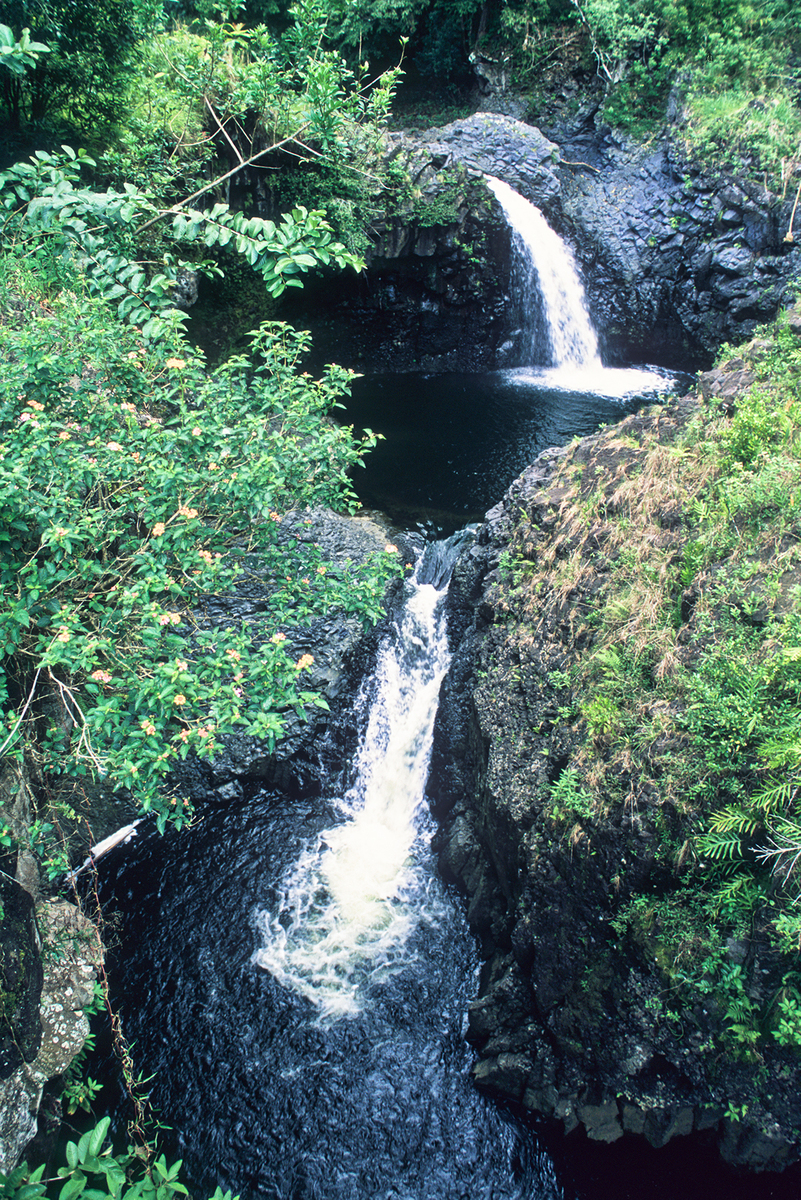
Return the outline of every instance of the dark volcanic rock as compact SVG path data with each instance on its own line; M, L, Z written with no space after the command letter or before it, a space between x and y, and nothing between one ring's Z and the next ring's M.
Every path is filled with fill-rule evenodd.
M0 873L0 1015L0 1079L5 1079L24 1062L30 1062L35 1056L41 1040L41 1026L39 1020L39 1001L43 976L32 896L5 873Z
M473 547L457 566L450 599L455 660L443 687L432 762L431 788L440 828L437 844L443 871L467 895L469 916L486 956L479 995L470 1007L468 1035L479 1053L477 1083L604 1143L635 1133L656 1147L689 1132L715 1139L725 1160L756 1169L779 1169L799 1159L797 1065L788 1052L766 1041L758 1072L746 1058L714 1053L725 1019L711 998L677 1018L667 1003L656 942L637 942L615 918L630 897L658 895L674 869L659 850L666 830L691 838L692 827L659 788L659 759L671 755L671 732L644 750L646 771L621 761L599 807L577 787L561 809L553 787L577 760L590 772L610 758L614 737L590 733L569 680L595 638L594 610L614 589L614 553L609 541L619 491L630 479L633 495L641 490L646 447L667 447L697 410L698 399L685 397L559 452L548 452L524 472L488 517ZM666 489L655 504L650 543L681 561L685 536L680 497ZM729 939L728 960L742 965L754 987L772 970L766 948ZM762 349L757 341L715 376L708 407L713 415L729 375L743 382ZM725 1114L745 1104L749 1116L737 1122ZM606 523L585 517L592 504L606 514ZM696 597L686 596L686 620L691 620Z
M483 112L417 136L392 135L386 155L407 172L416 203L377 222L366 275L306 286L303 302L319 353L363 370L474 370L519 365L507 360L511 324L509 239L499 212L479 183L486 174L503 179L542 209L551 224L572 246L584 276L589 306L608 363L646 361L671 366L704 366L722 341L742 341L786 303L799 269L799 246L785 239L792 207L754 182L705 172L684 159L668 138L643 146L615 139L610 131L583 126L582 140L562 150L537 129L511 117Z

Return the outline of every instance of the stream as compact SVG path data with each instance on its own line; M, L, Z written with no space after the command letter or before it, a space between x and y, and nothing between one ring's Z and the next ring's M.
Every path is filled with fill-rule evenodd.
M452 565L471 533L450 534L481 516L540 450L591 431L671 387L670 375L650 368L608 371L600 360L577 273L564 243L554 246L537 223L532 248L522 241L519 289L537 289L548 316L549 368L526 367L485 376L375 377L359 381L346 419L386 434L356 483L362 501L427 534L427 542L379 649L377 665L358 697L359 739L345 762L327 745L318 746L329 784L321 797L253 789L246 799L206 806L191 831L160 836L146 829L102 860L99 890L116 938L110 973L127 1036L145 1076L153 1075L152 1099L198 1198L229 1188L245 1200L634 1200L705 1200L712 1187L733 1200L780 1197L782 1183L730 1178L712 1155L674 1145L659 1153L637 1146L592 1147L577 1134L569 1140L477 1092L471 1081L472 1054L464 1038L466 1007L477 988L479 958L460 902L439 879L430 845L434 829L426 797L426 780L439 688L450 661L443 607ZM505 185L491 181L514 229L531 217ZM547 266L531 261L545 247Z

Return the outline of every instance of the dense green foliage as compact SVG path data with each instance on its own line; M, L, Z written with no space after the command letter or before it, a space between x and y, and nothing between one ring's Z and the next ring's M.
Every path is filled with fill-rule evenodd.
M114 1155L107 1143L110 1119L105 1117L77 1141L67 1141L65 1152L66 1163L50 1178L43 1165L32 1169L24 1162L7 1176L0 1174L0 1195L17 1200L41 1200L49 1195L57 1195L60 1200L99 1200L109 1196L117 1200L169 1200L190 1194L178 1177L182 1162L168 1164L162 1154L146 1170L141 1158L132 1152L127 1155ZM231 1192L224 1193L218 1188L211 1200L231 1200Z
M284 19L283 35L212 21L197 28L164 30L159 8L125 0L108 8L76 4L10 8L0 29L0 79L9 126L39 127L49 147L60 122L93 123L96 153L39 150L0 175L0 332L4 369L0 385L0 769L18 763L35 786L30 826L4 812L0 840L5 854L32 849L52 876L61 875L71 860L67 837L90 787L127 794L141 811L181 826L191 817L191 801L175 787L173 770L186 756L213 757L226 733L253 734L271 749L288 719L327 702L308 682L313 655L290 650L298 628L335 610L369 625L379 619L388 579L399 569L394 546L360 561L329 562L305 534L308 507L324 505L347 511L356 504L350 476L374 438L357 439L330 416L349 387L349 373L332 365L317 381L302 370L309 338L278 322L260 321L247 352L211 369L185 335L186 314L176 303L195 273L219 278L231 263L251 272L264 314L311 269L361 268L361 260L342 245L319 209L279 198L274 221L229 204L229 180L243 165L258 163L277 141L340 179L374 152L394 77L370 85L325 44L319 9L304 3ZM124 1040L117 1034L126 1086L134 1097L140 1151L125 1157L103 1150L108 1121L68 1148L57 1194L169 1197L187 1191L153 1146L146 1106L136 1102L135 1069ZM263 595L258 622L210 621L205 612L211 596L233 595L241 581ZM54 1183L23 1166L4 1182L4 1195L52 1195ZM69 1076L67 1103L89 1105L97 1085ZM129 105L125 126L109 125Z
M743 392L721 406L713 399L689 415L686 408L632 420L568 455L554 482L560 517L551 536L522 509L511 544L499 566L502 591L492 600L507 617L521 665L556 643L554 624L564 632L565 667L548 675L547 722L555 721L551 755L567 758L545 794L532 797L539 843L561 848L575 878L601 879L609 889L598 910L607 927L609 960L624 979L632 964L648 985L648 1013L691 1033L711 1062L767 1064L788 1073L801 1051L801 555L801 335L785 315L746 347L722 352Z
M48 46L49 53L30 65L24 73L0 80L0 101L12 126L17 127L26 122L38 122L62 113L78 123L113 119L122 109L126 80L134 66L136 44L160 19L161 5L154 0L98 0L93 4L77 3L71 0L4 0L0 5L0 20L17 32L28 27L34 38Z
M178 755L213 753L220 732L236 727L274 741L281 731L281 713L315 700L301 685L305 661L291 662L284 645L287 625L334 605L375 618L385 576L383 564L367 577L331 570L313 554L279 535L281 513L300 505L350 503L349 473L365 448L325 416L347 387L347 373L333 367L319 384L296 370L305 339L282 326L265 326L255 334L252 357L233 359L211 373L180 333L180 314L141 301L154 284L128 275L122 284L113 238L102 239L95 224L92 248L77 271L70 248L84 246L86 206L98 213L108 198L85 193L54 211L45 203L55 169L50 158L45 183L7 229L8 240L27 247L34 265L59 274L61 286L46 296L12 251L4 267L4 371L0 393L4 449L0 500L4 603L2 613L4 752L22 752L26 734L35 738L41 763L48 770L87 773L134 792L143 807L168 816L173 801L161 783ZM229 588L242 570L242 557L257 547L262 570L273 579L273 639L255 648L246 630L201 628L199 614L204 594ZM37 698L43 690L59 697L59 715L43 734L36 731ZM250 236L232 233L246 255L280 266L286 245L254 252ZM20 176L32 189L40 177L14 170L5 177L17 212ZM304 250L304 266L322 257L310 242ZM73 187L59 174L60 198L75 196Z
M722 1013L725 1049L756 1061L768 1042L801 1050L801 909L801 622L797 608L801 587L797 538L801 513L801 348L797 334L781 321L748 357L756 381L736 402L734 414L704 408L671 451L669 487L686 514L681 554L656 551L636 520L625 529L630 551L621 553L619 579L599 617L598 648L587 663L586 680L592 692L581 708L592 738L615 742L610 771L626 759L642 779L657 778L661 804L673 806L682 818L659 829L661 865L675 880L632 898L615 920L658 964L665 982L665 1008L679 1014L709 995ZM755 946L769 987L753 988L744 967L732 959L731 946ZM666 469L663 448L658 462L644 471ZM660 742L670 750L656 755Z

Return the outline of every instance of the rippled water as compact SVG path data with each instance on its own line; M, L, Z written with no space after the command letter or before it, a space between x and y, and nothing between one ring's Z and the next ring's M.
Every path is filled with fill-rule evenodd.
M123 959L115 974L128 1034L136 1043L137 1059L156 1074L152 1096L177 1141L199 1195L208 1194L219 1184L249 1197L401 1198L559 1198L561 1194L549 1159L526 1131L515 1126L472 1088L469 1076L471 1054L462 1036L464 1009L475 986L476 954L458 907L437 896L445 914L438 924L419 923L408 946L408 965L367 985L361 1013L323 1024L317 1007L252 961L262 935L257 913L271 897L277 904L281 882L304 848L337 815L328 805L261 793L250 802L209 815L189 838L147 838L118 868L113 885L122 914Z

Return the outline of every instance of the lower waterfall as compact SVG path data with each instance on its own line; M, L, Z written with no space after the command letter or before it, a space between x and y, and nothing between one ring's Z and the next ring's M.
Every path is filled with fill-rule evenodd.
M125 1030L145 1074L153 1074L152 1098L199 1198L219 1187L258 1200L565 1200L552 1164L533 1134L475 1089L469 1072L474 1057L464 1038L466 1008L477 987L478 956L461 906L439 879L430 845L432 826L424 795L437 695L449 659L442 602L462 536L429 546L406 588L406 597L379 651L376 671L362 690L360 749L324 798L290 797L266 792L208 809L188 835L146 833L102 862L102 897L123 948L112 971Z
M359 1012L366 987L407 961L407 944L418 922L441 920L442 898L436 894L426 895L424 862L433 830L425 805L425 791L439 690L450 661L445 617L442 606L454 557L465 538L452 538L446 568L437 570L435 547L420 557L412 579L407 582L407 599L391 633L381 645L374 674L362 687L356 707L363 717L364 731L355 762L354 780L343 796L335 799L340 820L314 837L280 886L278 908L258 913L264 941L253 961L316 1004L326 1017Z

